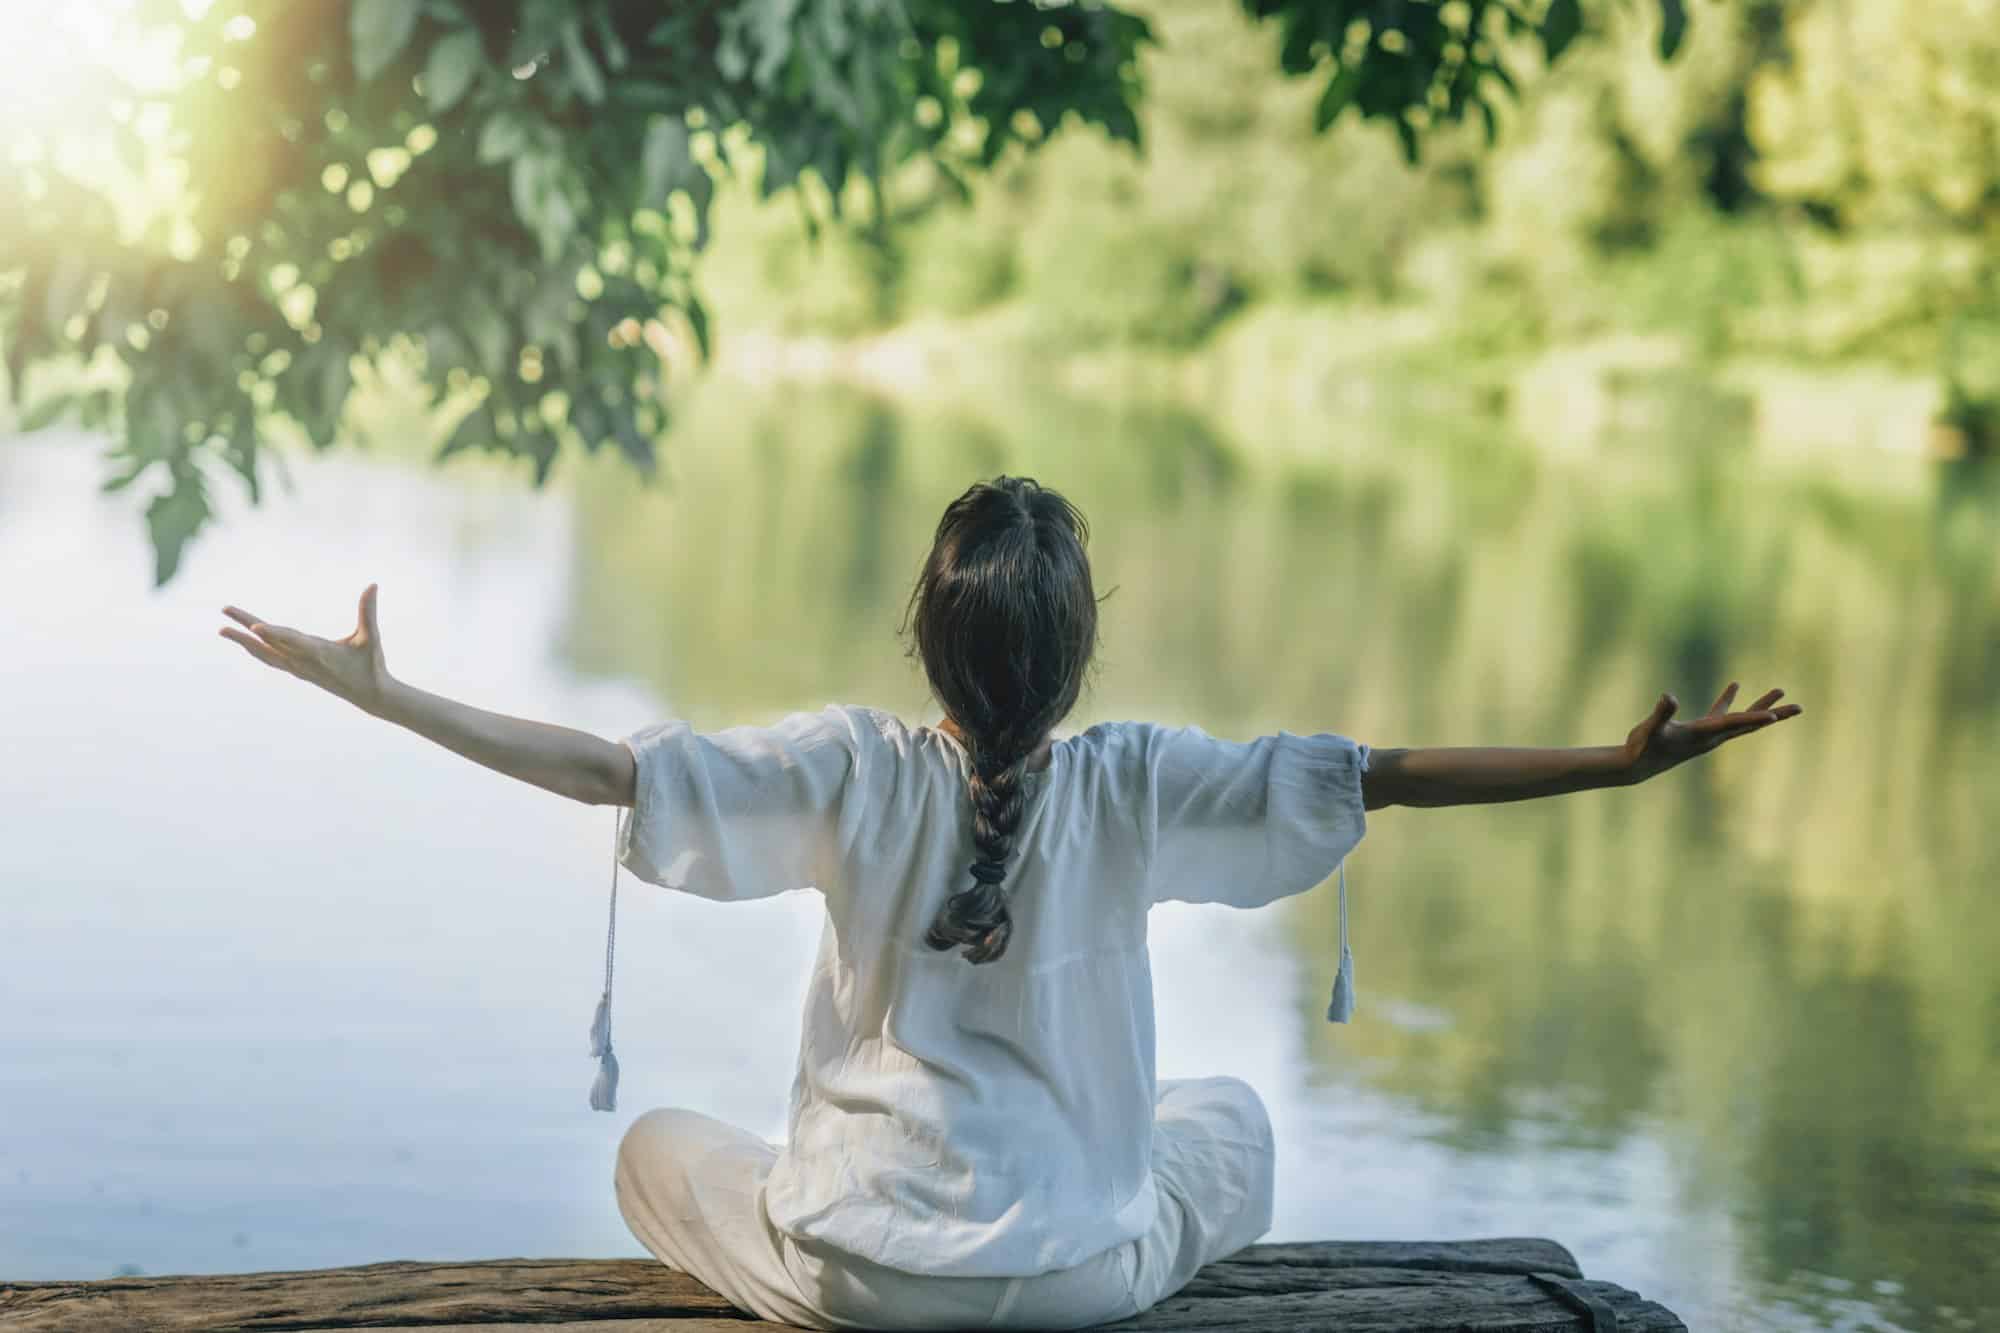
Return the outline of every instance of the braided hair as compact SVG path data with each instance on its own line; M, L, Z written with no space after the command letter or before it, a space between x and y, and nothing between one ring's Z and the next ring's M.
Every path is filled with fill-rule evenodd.
M1067 499L1029 479L1002 476L973 486L947 507L909 604L903 629L916 628L911 651L920 656L932 691L967 742L975 856L967 872L971 882L952 894L926 932L926 943L935 950L962 947L972 963L991 962L1004 954L1012 931L1006 884L1007 862L1024 803L1023 778L1027 762L1046 734L1070 712L1078 697L1096 646L1096 600L1087 555L1088 525Z

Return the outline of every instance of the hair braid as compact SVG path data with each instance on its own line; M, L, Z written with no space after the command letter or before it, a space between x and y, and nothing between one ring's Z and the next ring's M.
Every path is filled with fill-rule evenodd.
M927 944L939 950L966 945L964 957L975 964L995 960L1004 953L1013 930L1005 881L1007 860L1024 805L1023 779L1028 753L979 743L975 737L968 788L973 810L973 837L977 857L969 869L974 883L952 895L926 934Z
M1024 775L1028 758L1076 704L1096 643L1097 606L1086 551L1088 527L1081 513L1063 497L1027 478L1002 477L976 484L946 508L911 600L904 628L916 631L912 652L921 656L927 678L970 756L968 785L975 856L969 868L971 883L950 893L924 936L930 948L960 948L972 963L993 962L1005 953L1012 931L1007 866L1025 804Z

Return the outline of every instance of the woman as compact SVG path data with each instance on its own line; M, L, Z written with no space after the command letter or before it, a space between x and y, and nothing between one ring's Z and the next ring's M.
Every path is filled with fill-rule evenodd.
M1770 690L1747 711L1729 712L1733 682L1704 717L1678 724L1670 693L1617 745L1574 748L1374 748L1338 734L1274 733L1243 744L1149 723L1106 723L1058 740L1094 656L1097 611L1082 516L1060 495L1023 478L974 485L945 510L905 620L945 721L914 729L877 710L843 705L707 734L667 721L613 741L484 711L407 686L387 673L371 584L352 635L330 642L225 607L240 627L220 631L254 655L491 768L580 801L620 806L619 860L648 882L729 901L813 886L824 896L827 918L808 996L786 1145L777 1147L691 1110L652 1110L629 1128L618 1153L615 1194L632 1231L654 1254L764 1318L819 1327L1079 1327L1137 1314L1179 1289L1203 1265L1254 1242L1271 1224L1274 1154L1269 1120L1255 1091L1235 1078L1156 1081L1146 913L1167 899L1259 906L1325 882L1364 835L1366 809L1511 800L1638 782L1801 710Z

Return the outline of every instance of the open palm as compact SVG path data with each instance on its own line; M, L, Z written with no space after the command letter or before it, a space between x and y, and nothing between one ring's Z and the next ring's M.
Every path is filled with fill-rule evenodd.
M1803 712L1799 704L1776 705L1784 690L1770 689L1747 710L1732 712L1727 710L1737 691L1739 683L1731 681L1707 713L1689 722L1671 721L1679 703L1670 692L1662 694L1651 714L1632 729L1623 747L1636 781L1645 779L1709 751L1731 739L1756 731Z
M219 634L238 643L261 662L294 675L370 711L380 702L389 681L376 613L377 585L371 584L361 593L357 627L343 639L330 640L266 621L236 606L224 606L223 613L246 628L222 627Z

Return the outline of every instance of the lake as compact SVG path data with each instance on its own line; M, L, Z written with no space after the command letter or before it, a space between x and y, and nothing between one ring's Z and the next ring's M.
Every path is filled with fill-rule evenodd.
M222 521L155 592L136 494L99 495L97 448L59 435L0 444L0 738L0 1275L20 1279L303 1268L396 1259L635 1255L609 1184L619 1133L648 1106L687 1105L779 1137L820 909L812 893L717 906L624 879L619 937L620 1112L586 1109L614 815L509 782L259 665L215 634L224 601L321 634L345 634L372 579L393 671L475 705L619 736L671 715L711 728L843 700L937 720L896 628L938 512L970 480L1002 471L1036 475L1085 509L1103 607L1101 671L1065 731L1117 716L1197 723L1220 735L1333 730L1377 746L1614 744L1670 689L1689 718L1736 678L1742 703L1779 684L1806 714L1638 787L1482 807L1377 810L1347 867L1359 1005L1351 1026L1323 1021L1337 938L1332 885L1258 913L1169 904L1152 916L1162 1075L1239 1074L1271 1105L1281 1156L1275 1239L1546 1235L1703 1328L1967 1329L2000 1325L2000 577L2000 491L1978 472L1948 467L1878 491L1760 462L1727 428L1665 429L1586 459L1543 459L1477 416L1396 409L1279 449L1178 409L1028 394L1002 411L820 388L712 384L686 410L657 488L608 457L564 467L546 494L477 459L436 470L383 452L298 457L256 510L219 481Z

